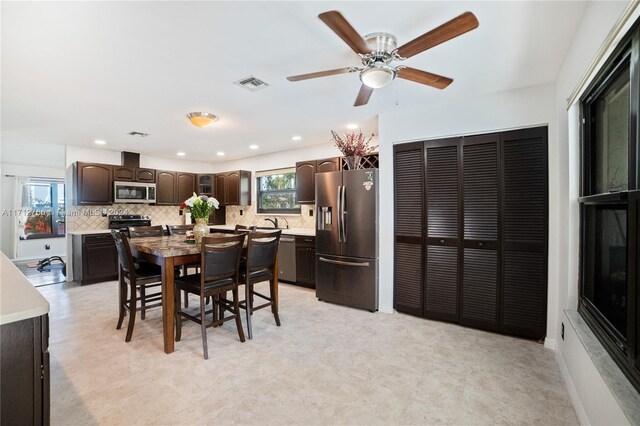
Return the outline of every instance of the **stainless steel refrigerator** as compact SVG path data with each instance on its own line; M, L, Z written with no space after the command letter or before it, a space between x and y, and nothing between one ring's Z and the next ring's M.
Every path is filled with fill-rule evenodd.
M322 173L316 174L316 297L321 300L374 311L378 309L378 169L364 169L350 171Z

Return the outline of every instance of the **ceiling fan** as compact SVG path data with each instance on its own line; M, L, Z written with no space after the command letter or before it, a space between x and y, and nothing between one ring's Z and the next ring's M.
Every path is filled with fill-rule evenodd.
M320 19L333 31L354 51L358 54L363 64L363 68L347 67L287 77L291 82L340 74L359 72L362 85L353 106L361 106L367 104L374 89L381 88L389 84L397 77L440 89L446 88L454 80L446 77L402 65L392 66L391 61L402 61L474 29L478 27L479 22L473 13L467 12L420 36L398 48L396 39L392 34L379 32L361 37L339 11L328 11L319 15Z

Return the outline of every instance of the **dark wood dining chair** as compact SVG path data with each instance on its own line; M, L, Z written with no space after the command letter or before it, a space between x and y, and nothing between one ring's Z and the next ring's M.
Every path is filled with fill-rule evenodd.
M187 231L193 230L194 224L176 225L168 225L167 223L166 227L167 231L170 236L177 235L186 235ZM183 265L181 268L181 274L184 276L188 275L188 268L195 265L195 273L199 273L199 264L194 265ZM184 291L184 306L185 308L189 306L189 302L188 293Z
M257 226L255 225L246 226L238 224L236 224L235 227L234 232L243 231L250 232L254 232L257 230Z
M164 228L160 225L155 226L147 226L127 227L129 238L148 237L162 237L164 234ZM141 319L145 320L146 312L146 307L144 293L145 289L144 287L140 289L142 298L141 303ZM143 268L146 270L157 267L157 265L136 259L135 260L139 268ZM179 273L179 267L176 267L176 273Z
M149 237L164 236L164 228L160 225L155 226L146 226L128 227L129 238L142 237Z
M169 235L186 235L187 231L193 230L194 224L187 224L183 225L166 225L166 228Z
M252 332L251 317L254 311L270 306L275 319L276 325L280 327L280 321L278 313L278 305L275 296L275 281L276 273L275 266L278 246L282 230L272 232L252 232L247 234L247 239L246 258L239 274L239 284L245 285L245 297L244 301L240 302L240 307L246 311L248 338L252 340ZM270 285L269 289L270 293L268 296L254 291L254 284L265 281L269 281ZM266 303L256 306L254 304L254 295L266 301Z
M117 249L119 264L119 317L116 329L121 328L126 312L130 313L125 341L130 342L135 322L136 312L141 311L141 319L144 319L143 313L148 309L162 305L161 280L161 270L159 266L149 263L136 264L132 255L130 245L126 234L116 230L111 231ZM147 292L151 288L156 288L152 293Z
M208 350L206 329L210 327L216 327L234 318L240 341L244 342L245 338L242 326L238 297L238 283L240 259L246 233L221 237L203 237L201 249L201 273L178 278L175 282L177 290L182 290L199 296L199 313L193 315L182 310L178 292L176 292L175 308L176 334L175 341L181 341L182 318L186 318L201 325L204 358L208 360ZM207 311L205 300L209 296L213 301L213 309ZM209 312L213 315L211 322L207 323L206 316ZM227 291L232 291L232 300L227 300ZM231 312L231 316L225 316L226 311Z

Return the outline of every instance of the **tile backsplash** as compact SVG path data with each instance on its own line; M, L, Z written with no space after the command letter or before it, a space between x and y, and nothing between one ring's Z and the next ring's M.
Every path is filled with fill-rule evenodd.
M272 215L257 214L257 209L255 205L249 206L226 206L226 224L233 224L267 226L272 225L264 220L268 218L278 217L280 227L285 227L288 221L289 228L306 229L315 229L315 216L310 216L310 210L314 211L314 205L305 205L301 206L301 215L289 215L285 216L276 214ZM242 215L239 214L242 210Z
M102 217L102 210L106 209L108 215L115 214L131 214L148 215L151 219L152 225L182 224L184 216L180 215L178 206L157 206L142 204L115 204L100 206L71 206L67 214L67 232L74 232L108 229L108 217ZM288 222L290 228L307 229L315 229L315 216L310 216L310 211L314 210L314 205L305 205L301 207L301 215L284 216L280 215L257 215L256 206L226 206L226 223L232 225L236 224L247 225L270 226L264 219L277 217L283 227ZM239 214L242 209L242 215Z
M73 232L108 229L108 217L102 217L102 210L105 209L108 215L117 214L132 214L147 215L150 217L152 225L180 224L183 223L183 216L180 215L178 206L155 206L143 204L112 204L114 205L96 206L71 206L67 215L67 232Z

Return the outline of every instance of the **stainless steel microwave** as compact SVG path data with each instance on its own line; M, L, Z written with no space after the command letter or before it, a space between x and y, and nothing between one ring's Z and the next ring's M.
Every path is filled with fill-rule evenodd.
M156 203L156 183L126 182L114 181L114 203Z

